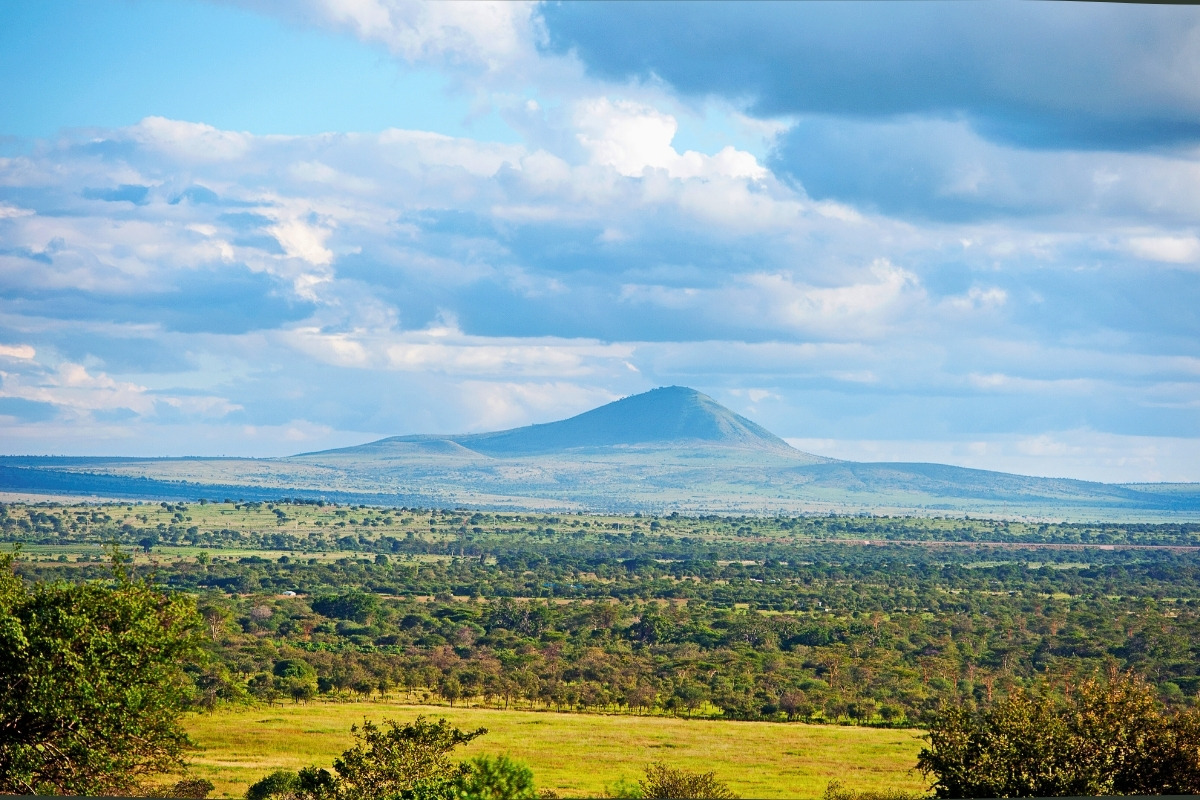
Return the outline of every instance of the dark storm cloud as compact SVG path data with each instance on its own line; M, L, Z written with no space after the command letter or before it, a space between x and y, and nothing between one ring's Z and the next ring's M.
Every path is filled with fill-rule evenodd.
M275 280L268 276L243 269L227 268L218 273L207 270L179 272L169 290L131 294L104 294L75 289L41 290L15 290L6 300L6 308L23 315L75 322L148 324L161 326L164 331L187 333L241 334L257 330L272 329L312 314L312 304L283 296ZM140 340L130 340L129 347L142 347Z
M575 51L592 73L611 79L659 77L686 95L718 95L744 103L757 116L824 114L853 117L885 117L908 114L968 117L985 136L1035 147L1085 147L1131 149L1200 139L1200 53L1194 45L1200 10L1177 6L1063 3L694 3L553 3L542 10L553 52Z

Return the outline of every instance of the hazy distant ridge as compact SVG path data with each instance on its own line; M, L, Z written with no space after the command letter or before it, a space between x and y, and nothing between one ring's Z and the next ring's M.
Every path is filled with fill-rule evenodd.
M796 450L767 430L692 389L672 386L621 399L565 420L488 433L395 436L362 445L274 459L160 459L0 457L0 490L133 497L299 497L386 504L594 510L855 511L897 510L1046 516L1058 518L1200 519L1200 485L1114 485L1066 479L1048 479L935 464L841 462Z

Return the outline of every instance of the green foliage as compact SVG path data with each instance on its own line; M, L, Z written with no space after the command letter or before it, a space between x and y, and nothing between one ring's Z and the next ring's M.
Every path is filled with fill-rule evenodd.
M370 721L351 728L356 743L333 762L334 772L310 766L297 773L279 771L267 776L250 787L246 796L250 800L449 800L463 798L525 798L524 794L502 794L493 792L522 789L524 777L515 762L488 765L490 770L473 783L473 765L450 761L451 750L487 732L483 727L469 733L458 729L444 719L433 722L419 716L413 723L402 725L386 719L384 729Z
M336 796L336 778L327 770L311 766L301 769L298 773L290 770L278 770L257 781L248 788L245 797L249 800L333 800Z
M198 657L199 620L192 599L165 595L145 582L129 580L114 552L116 580L105 584L38 584L31 589L13 573L13 555L0 555L0 793L124 794L138 787L147 777L181 768L188 743L178 719L190 688L181 667Z
M316 673L312 666L302 659L285 659L276 662L273 669L274 675L280 678L307 681L316 681Z
M534 784L533 771L526 765L502 755L497 757L481 756L468 762L469 771L456 780L454 790L455 800L536 800L539 796Z
M278 770L264 777L250 786L245 794L246 800L267 800L271 798L288 798L295 797L300 789L300 779L297 772L289 770Z
M844 786L841 781L835 780L829 782L822 796L822 800L924 800L925 795L897 790L870 791L852 790Z
M338 595L318 597L312 601L312 606L315 611L329 617L365 623L376 610L378 606L376 598L361 591L350 591Z
M943 710L929 731L930 745L919 754L918 768L935 778L933 787L940 798L1187 794L1200 793L1200 714L1196 711L1167 711L1159 703L1151 687L1132 675L1112 675L1108 681L1090 678L1060 694L1043 685L1039 694L1019 690L981 710L954 708Z
M214 784L206 779L191 777L187 777L175 783L156 788L147 793L147 797L171 798L173 800L205 800L214 788Z
M660 762L655 762L646 768L644 777L638 784L641 798L691 798L695 800L730 800L737 797L727 785L716 778L713 772L697 773L682 769L670 767Z
M421 800L453 796L453 786L470 771L468 766L450 761L450 754L453 749L486 733L484 727L471 732L460 731L443 718L433 723L420 716L413 723L401 725L386 719L386 731L367 720L360 729L351 728L358 742L335 761L337 800L368 800L389 798Z

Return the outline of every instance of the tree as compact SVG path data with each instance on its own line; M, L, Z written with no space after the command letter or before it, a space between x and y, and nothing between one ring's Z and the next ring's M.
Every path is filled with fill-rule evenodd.
M323 596L315 598L311 604L312 609L318 613L328 617L353 621L361 623L368 622L371 617L378 609L378 599L357 589L334 596Z
M1106 683L1091 677L1062 697L1043 686L1038 694L1019 690L981 710L949 709L942 711L930 728L930 746L919 753L918 769L936 778L933 787L939 797L1094 796L1124 794L1200 794L1200 711L1168 712L1160 706L1152 688L1133 675L1112 675Z
M290 770L277 770L261 779L249 787L245 796L247 800L268 800L268 798L282 798L295 796L300 791L300 781L298 773Z
M0 555L0 793L35 794L121 794L137 788L150 776L181 769L189 742L178 721L191 689L182 667L199 657L199 619L192 601L181 596L167 596L143 581L130 580L114 550L114 581L104 584L40 584L30 588L13 571L13 554Z
M717 780L713 772L697 773L682 769L669 767L659 761L648 766L645 771L645 776L638 784L641 796L645 798L691 798L695 800L731 800L737 797L724 782Z
M454 748L486 733L484 728L466 732L453 727L444 718L432 723L421 715L413 723L401 725L391 720L385 720L386 730L369 721L351 728L356 743L333 762L334 773L311 766L297 773L275 772L251 786L247 793L248 800L437 800L455 800L458 791L472 772L471 765L450 761L450 753ZM487 795L498 800L502 795Z

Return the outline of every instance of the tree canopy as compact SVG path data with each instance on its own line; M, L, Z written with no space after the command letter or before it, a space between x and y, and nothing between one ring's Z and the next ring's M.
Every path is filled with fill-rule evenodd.
M1200 714L1195 709L1168 712L1157 701L1152 688L1134 675L1116 674L1106 681L1091 677L1075 685L1041 686L1037 692L1019 690L982 709L947 708L930 727L930 746L919 754L918 768L935 778L933 788L939 798L1200 794Z
M334 761L332 773L325 769L309 767L297 773L275 772L251 786L247 793L249 800L440 800L456 800L460 796L472 796L467 788L485 788L486 781L469 782L473 769L471 764L452 761L450 755L455 748L487 733L485 728L467 732L454 727L443 718L433 722L421 716L411 723L401 724L388 719L382 727L370 721L351 728L356 743ZM489 786L502 788L510 783L517 789L524 787L520 781L492 781ZM500 800L501 796L494 793L486 795L493 800ZM502 795L515 800L518 795Z
M165 595L146 582L131 580L117 563L115 579L102 583L41 583L30 587L13 573L13 554L0 555L0 793L72 795L129 793L150 776L180 769L189 743L178 719L191 686L181 667L198 655L199 618L190 598Z

